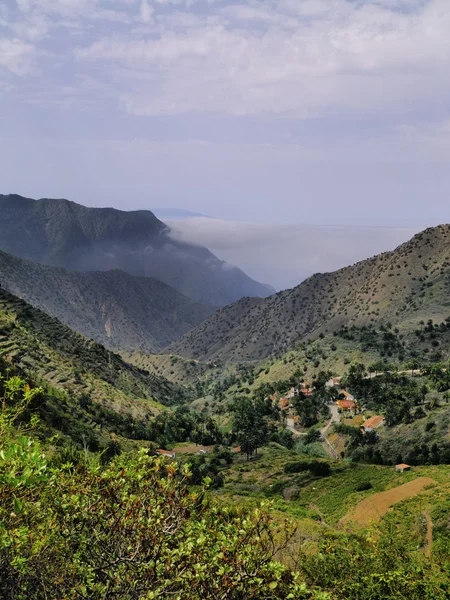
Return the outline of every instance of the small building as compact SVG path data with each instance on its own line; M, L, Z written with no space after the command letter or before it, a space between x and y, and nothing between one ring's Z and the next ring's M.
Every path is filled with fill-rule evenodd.
M241 447L239 446L237 447L235 447L231 449L231 452L236 454L241 452Z
M411 470L411 466L403 463L401 464L395 465L395 470L398 472L404 472L409 471Z
M339 400L338 399L337 404L340 409L345 412L348 411L352 411L356 410L356 402L353 400Z
M344 399L347 400L353 400L355 399L354 396L347 391L343 389L342 388L339 392L340 395L344 396Z
M313 395L313 391L310 383L303 383L301 387L300 392L305 396L311 396Z
M300 416L296 415L293 418L293 423L295 428L296 428L300 427L301 423L300 420Z
M280 410L285 411L289 409L290 407L290 402L289 398L280 398L279 402L279 406Z
M156 454L167 457L168 458L174 459L176 456L175 452L171 451L161 450L163 449L157 449L156 452Z
M341 377L333 377L326 383L326 387L333 388L339 387L341 383Z
M364 434L365 433L376 430L380 426L384 425L385 421L384 417L380 415L375 415L366 420L361 426L361 430Z

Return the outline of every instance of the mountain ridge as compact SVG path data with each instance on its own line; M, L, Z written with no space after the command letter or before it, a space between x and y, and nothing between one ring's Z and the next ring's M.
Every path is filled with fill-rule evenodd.
M35 200L14 194L0 196L0 249L24 259L78 271L104 271L119 269L132 275L154 277L173 287L195 301L218 306L225 305L247 295L266 296L273 291L271 287L254 281L241 270L222 261L206 248L182 242L171 237L171 230L150 211L142 210L126 212L113 208L90 208L65 199L44 199Z
M214 308L194 302L164 283L152 278L133 276L119 270L99 272L77 272L24 260L0 251L0 282L3 288L56 318L80 333L113 350L141 350L145 352L155 352L177 339L212 313Z
M420 319L444 315L447 295L450 291L450 225L440 225L425 230L391 252L386 252L334 272L314 275L296 287L263 299L246 298L221 309L168 348L169 352L198 359L219 359L233 362L259 360L288 351L308 336L333 331L344 325L361 325L388 320L412 328Z

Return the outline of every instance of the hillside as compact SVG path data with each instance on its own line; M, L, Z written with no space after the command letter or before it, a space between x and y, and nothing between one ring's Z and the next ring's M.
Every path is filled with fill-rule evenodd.
M74 396L88 396L91 401L114 411L142 418L158 412L162 408L161 404L169 404L179 402L184 399L185 394L182 388L125 362L119 356L78 334L54 318L22 301L4 290L0 288L0 356L12 366L31 376L33 380Z
M382 322L391 322L406 331L413 329L422 320L434 319L442 322L450 313L450 225L443 225L424 231L396 249L331 273L314 275L298 286L265 299L245 298L220 310L168 348L171 353L198 359L218 359L229 361L247 361L260 360L272 355L278 355L295 348L298 343L307 337L335 331L343 326L360 325Z
M88 208L63 199L48 199L34 200L15 195L0 195L0 249L23 258L54 266L81 271L105 271L119 269L132 275L152 277L164 282L195 301L218 306L233 302L244 296L267 296L274 290L251 279L241 270L222 261L205 248L180 242L171 237L169 228L149 211L144 210L127 212L109 208Z
M0 251L0 284L7 290L36 307L57 318L73 329L113 350L140 350L151 353L159 350L177 339L212 313L214 309L194 302L167 285L153 278L132 276L121 271L93 272L77 272L26 261Z

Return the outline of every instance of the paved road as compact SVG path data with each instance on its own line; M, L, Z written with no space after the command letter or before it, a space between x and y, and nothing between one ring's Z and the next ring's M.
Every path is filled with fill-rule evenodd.
M325 448L332 458L337 459L339 458L336 452L327 439L327 435L330 428L333 423L340 423L340 416L338 410L338 406L334 403L330 406L331 414L331 418L329 422L320 431L323 439L323 443Z
M294 423L294 419L292 418L287 418L286 423L286 425L287 429L291 431L294 435L295 436L299 437L305 435L306 435L306 433L300 432L295 428Z
M320 430L321 432L322 437L326 438L329 429L333 423L339 423L340 421L340 416L338 410L338 406L334 403L330 405L331 415L332 415L330 421Z

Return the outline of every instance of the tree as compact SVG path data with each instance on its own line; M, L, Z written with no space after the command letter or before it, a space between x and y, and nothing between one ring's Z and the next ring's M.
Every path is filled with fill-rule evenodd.
M232 406L233 416L233 420L232 431L241 447L242 451L246 453L248 461L253 454L257 453L258 448L262 446L267 442L268 436L268 427L266 417L272 413L273 409L272 404L260 399L252 400L243 396L242 398L236 398Z

